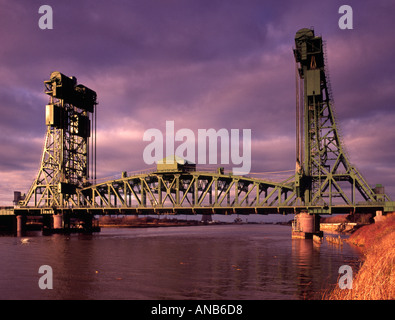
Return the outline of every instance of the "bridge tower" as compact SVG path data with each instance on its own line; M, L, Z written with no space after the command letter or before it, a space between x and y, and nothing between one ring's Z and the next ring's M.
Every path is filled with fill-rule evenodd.
M330 84L323 41L321 37L315 36L314 30L303 28L296 33L294 54L296 63L297 102L296 107L296 165L295 184L297 195L306 206L315 205L332 207L337 204L342 204L352 206L361 201L374 202L382 202L389 199L384 193L382 188L371 188L355 167L350 163L344 148L336 121Z
M77 189L88 186L90 179L96 179L96 92L78 83L76 77L68 77L57 71L52 73L49 80L45 81L45 92L50 98L45 110L46 133L40 165L37 176L25 198L19 203L22 207L30 204L36 207L65 207L76 205L76 197Z

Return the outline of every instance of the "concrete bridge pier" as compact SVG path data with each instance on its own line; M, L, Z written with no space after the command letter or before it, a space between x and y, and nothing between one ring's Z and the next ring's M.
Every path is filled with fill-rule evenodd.
M58 233L63 231L64 229L63 214L55 214L51 215L47 214L48 215L43 215L43 233L47 234Z
M43 222L44 228L46 233L50 234L55 233L64 233L99 232L100 230L97 223L94 222L94 216L90 214L85 214L75 219L75 221L71 224L71 217L70 213L66 212L45 216Z
M307 212L303 212L296 214L292 225L292 239L312 239L314 236L323 237L323 233L320 229L320 216L317 214L310 214Z
M82 229L83 231L88 233L95 232L100 232L101 228L99 227L98 220L96 220L94 219L94 215L90 214L87 214L82 218L80 220L82 227Z
M69 214L65 213L60 213L62 214L54 214L53 217L53 229L58 230L66 230L70 228L70 219Z
M44 215L43 218L43 230L44 230L50 234L51 233L61 233L66 231L69 230L70 226L70 218L68 214L66 213L57 213L59 214L48 215Z
M51 230L52 228L53 220L52 215L51 215L46 214L42 216L42 223L43 231L46 230Z
M82 222L82 225L84 229L88 231L91 230L92 230L93 224L93 216L89 214L87 215L85 215L81 222Z
M53 217L53 229L55 230L59 229L63 229L63 214L54 214Z
M16 229L17 235L22 235L25 230L26 230L26 216L22 215L17 215L16 218Z
M212 221L212 215L210 214L202 214L202 216L201 221L205 223L213 222Z

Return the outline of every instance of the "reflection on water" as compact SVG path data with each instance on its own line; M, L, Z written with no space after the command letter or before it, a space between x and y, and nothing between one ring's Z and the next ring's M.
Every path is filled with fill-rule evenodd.
M21 243L21 238L5 236L0 238L0 252L2 259L0 263L0 299L298 299L313 298L315 293L326 287L330 283L336 283L339 266L358 260L358 253L346 245L339 249L328 244L316 245L310 240L291 240L290 227L267 225L214 225L203 226L145 229L103 229L101 233L92 235L76 235L30 236L30 240L27 244ZM39 267L45 264L53 268L53 290L42 290L38 288Z

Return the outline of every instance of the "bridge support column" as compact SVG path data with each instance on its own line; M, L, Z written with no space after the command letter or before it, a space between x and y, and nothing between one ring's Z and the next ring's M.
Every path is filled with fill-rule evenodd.
M208 223L212 221L212 215L210 214L202 214L202 216L201 221L205 223Z
M317 214L310 214L307 212L302 212L295 215L294 221L292 225L292 239L311 239L315 236L322 237L323 233L320 229L320 216Z
M43 220L43 233L48 234L59 234L80 233L84 233L99 232L100 228L97 221L95 220L93 215L86 213L76 218L75 216L72 224L71 221L72 216L69 212L65 211L60 214L48 215L44 215Z
M63 215L61 214L54 214L53 217L53 229L62 229L63 227Z
M26 220L26 216L21 215L17 215L16 218L16 227L17 235L19 235L23 233L24 230L25 232Z
M91 215L86 215L83 220L83 226L85 230L90 231L92 230L93 222L93 216Z

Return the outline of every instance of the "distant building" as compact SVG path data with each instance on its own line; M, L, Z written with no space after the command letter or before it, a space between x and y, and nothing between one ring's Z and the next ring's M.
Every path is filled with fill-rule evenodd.
M175 155L174 155L163 158L162 160L161 160L157 162L157 170L158 172L162 172L187 171L196 171L196 164L188 161L182 158Z

